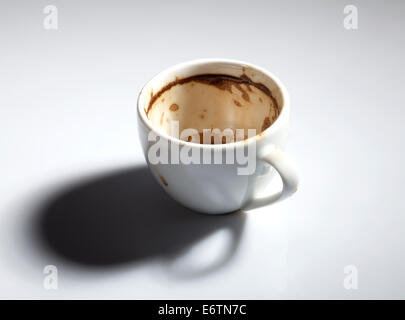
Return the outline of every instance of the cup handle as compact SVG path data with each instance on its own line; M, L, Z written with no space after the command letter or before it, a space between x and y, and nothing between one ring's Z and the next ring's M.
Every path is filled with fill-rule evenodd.
M299 182L299 178L297 170L295 165L291 159L280 149L272 149L271 151L266 153L263 155L259 155L258 159L266 162L272 166L279 174L282 180L283 184L283 188L280 192L266 196L262 197L258 197L252 194L250 199L247 202L243 209L248 210L264 206L280 201L290 196L296 192L298 188Z

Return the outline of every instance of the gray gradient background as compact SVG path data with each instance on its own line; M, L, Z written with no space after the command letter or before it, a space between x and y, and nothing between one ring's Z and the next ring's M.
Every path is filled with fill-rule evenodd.
M405 210L403 190L405 184L404 161L404 60L405 1L76 1L0 1L0 298L214 298L349 298L405 298ZM145 164L136 132L136 97L142 85L158 71L182 61L206 57L219 57L243 60L262 66L277 75L287 85L292 101L291 134L287 150L299 167L302 181L300 191L287 201L246 213L243 230L235 254L226 264L203 274L187 276L188 264L201 266L214 255L220 255L227 237L218 231L194 243L197 247L173 260L175 265L161 251L157 258L96 265L74 262L39 244L33 231L38 212L34 210L67 184L132 166ZM59 290L47 291L42 287L43 269L46 264L57 265L59 272ZM59 30L45 31L42 26L44 5L55 4L59 10ZM351 32L343 28L343 7L348 4L357 5L359 12L359 29ZM359 289L347 291L343 286L345 265L356 265L359 271ZM159 236L152 231L143 238L146 244ZM107 244L111 239L101 231Z

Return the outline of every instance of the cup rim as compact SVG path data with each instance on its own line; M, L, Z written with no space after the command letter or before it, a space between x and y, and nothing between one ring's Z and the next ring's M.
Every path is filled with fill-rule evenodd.
M278 130L289 117L290 111L290 98L286 88L279 78L265 69L254 64L238 60L218 58L207 58L203 59L197 59L184 62L177 64L163 70L156 74L148 81L144 85L138 94L137 103L137 108L138 116L149 130L154 132L158 135L171 142L180 145L185 145L191 147L196 147L204 149L218 149L222 150L230 148L235 148L249 145L249 144L258 142L264 138L270 136ZM170 136L165 132L153 126L144 109L140 104L140 98L145 88L157 77L164 73L168 73L175 72L176 70L201 64L206 64L208 63L220 63L238 65L251 68L263 74L271 79L276 84L280 91L283 101L283 105L280 113L276 120L266 129L252 137L244 140L223 144L204 144L189 142Z

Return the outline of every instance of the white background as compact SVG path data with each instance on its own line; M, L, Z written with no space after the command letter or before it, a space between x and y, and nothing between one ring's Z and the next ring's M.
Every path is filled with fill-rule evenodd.
M405 184L404 161L404 53L405 3L400 1L85 1L1 1L0 9L0 298L160 298L241 299L300 298L405 298L404 215L403 188ZM204 218L193 213L176 213L177 205L171 202L141 167L145 165L136 130L136 97L143 84L162 69L183 61L208 57L220 57L247 61L268 69L284 82L292 98L291 133L287 151L300 168L301 187L297 194L282 203L225 218ZM239 241L232 257L216 268L214 261L226 253L227 225L236 226ZM59 30L44 30L42 9L49 4L55 4L59 11ZM348 4L356 4L359 14L359 30L345 30L343 8ZM42 285L45 265L58 266L59 290L45 290ZM346 290L343 285L345 265L358 267L359 290ZM43 210L53 199L60 199L62 209ZM51 219L51 231L38 228L44 219ZM90 200L79 186L93 186ZM206 272L191 272L211 263L215 266ZM69 193L76 203L69 207ZM146 178L137 182L137 172Z

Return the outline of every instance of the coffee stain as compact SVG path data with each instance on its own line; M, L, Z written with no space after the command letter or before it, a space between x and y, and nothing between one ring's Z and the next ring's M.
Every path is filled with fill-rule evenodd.
M279 107L276 101L271 92L266 86L261 83L255 82L249 78L244 72L240 77L231 76L223 74L202 74L180 79L179 80L176 76L176 80L169 83L159 90L155 95L151 96L149 103L148 108L146 113L148 114L156 100L165 92L169 90L173 87L177 85L181 85L190 82L204 83L205 84L214 86L221 90L224 90L232 93L232 85L242 92L242 98L249 102L250 98L248 94L241 86L242 83L247 87L251 86L255 87L261 91L268 96L272 101L274 106L278 113L280 112Z
M208 137L204 135L204 133L203 132L199 132L200 138L200 144L215 144L214 137L214 135L213 137L210 133L206 134L209 136ZM208 143L204 140L209 140ZM207 139L204 139L205 138Z
M202 113L199 117L202 119L206 118L205 117Z
M242 106L240 102L234 99L233 101L236 106L241 107Z
M227 144L228 142L227 141L227 137L226 136L222 136L222 144ZM230 136L230 140L229 143L230 143L234 142L234 138L233 140Z
M260 96L259 98L259 101L262 102L263 102L263 100Z
M174 103L169 107L170 111L176 112L174 111L176 111L180 108L179 107L177 104Z
M262 130L262 132L268 128L269 126L270 128L271 122L269 117L266 117L263 122L261 130Z
M210 145L219 144L223 144L232 143L236 141L238 141L236 135L235 131L232 136L228 135L220 136L220 142L218 143L216 142L215 135L213 135L209 132L207 132L204 136L204 133L203 132L199 132L200 140L200 144L212 144ZM230 141L228 143L227 140L227 136ZM245 134L245 138L246 140L246 136Z
M201 141L201 133L199 133L199 137L195 135L194 134L187 137L187 142L189 142L199 144Z
M163 184L167 187L168 185L168 183L165 178L161 175L159 175L160 178Z
M245 101L250 102L250 98L248 94L242 87L240 84L235 84L235 87L242 93L242 97Z
M227 91L231 93L232 93L232 87L233 83L230 79L226 79L222 77L214 76L210 76L212 77L201 75L201 77L196 77L196 78L191 81L193 81L210 85L214 86L221 90Z
M165 112L164 111L161 115L160 121L160 125L164 124L163 123L164 116Z
M207 112L207 109L203 109L203 112Z
M161 100L162 104L165 100L165 98L162 98Z

